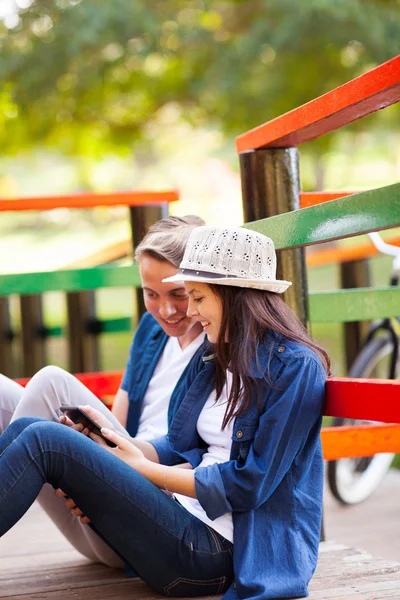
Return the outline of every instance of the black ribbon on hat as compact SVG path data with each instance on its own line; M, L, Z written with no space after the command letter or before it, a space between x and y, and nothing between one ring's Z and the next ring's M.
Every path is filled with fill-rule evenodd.
M238 276L226 273L224 274L217 273L185 268L186 269L179 269L178 274L190 275L197 276L210 279L233 278L240 278Z

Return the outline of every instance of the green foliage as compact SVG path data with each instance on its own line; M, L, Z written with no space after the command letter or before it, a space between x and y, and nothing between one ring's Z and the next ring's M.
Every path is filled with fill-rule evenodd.
M229 135L236 135L320 95L397 54L400 35L400 2L395 0L309 0L301 2L290 0L134 0L36 0L27 8L19 11L19 22L9 29L0 22L0 138L3 154L11 154L37 143L55 146L67 153L96 156L107 150L130 151L133 142L146 138L148 125L166 103L176 103L185 118L197 125L214 123Z

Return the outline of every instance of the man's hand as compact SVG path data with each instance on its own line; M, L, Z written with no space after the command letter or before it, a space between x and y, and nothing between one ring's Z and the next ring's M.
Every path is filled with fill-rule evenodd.
M69 510L76 516L80 519L81 523L85 524L89 524L91 522L89 518L84 515L81 510L77 507L75 502L69 497L60 489L55 490L55 495L60 498L65 498L66 500L66 505Z

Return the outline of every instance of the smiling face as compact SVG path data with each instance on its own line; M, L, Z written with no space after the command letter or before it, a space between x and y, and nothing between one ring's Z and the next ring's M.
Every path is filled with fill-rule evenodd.
M188 300L188 295L182 283L163 283L162 279L175 275L179 270L170 263L158 260L144 253L139 259L139 269L142 282L144 301L147 310L161 326L168 336L178 337L182 350L201 333L201 326L196 320L187 316Z
M221 328L222 320L222 301L207 284L196 282L185 282L185 287L189 297L188 315L199 322L211 343L216 343Z

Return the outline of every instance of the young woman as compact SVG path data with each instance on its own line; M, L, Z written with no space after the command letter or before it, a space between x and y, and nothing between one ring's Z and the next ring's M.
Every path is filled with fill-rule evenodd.
M178 274L167 278L166 283L184 282L189 298L188 317L198 320L208 337L209 347L200 360L193 361L186 375L167 435L151 442L123 438L103 416L89 407L84 408L102 427L102 434L118 446L111 449L100 436L86 437L72 428L33 419L20 419L11 424L0 439L0 535L6 532L25 512L46 482L63 489L77 504L77 512L90 518L92 528L154 589L167 596L193 596L227 592L224 598L270 599L304 597L317 560L322 507L323 466L320 433L325 381L330 362L324 351L316 345L279 296L291 283L276 279L275 254L271 239L244 229L200 227L192 231ZM176 467L186 461L193 465L191 470ZM112 514L103 512L104 505L113 506ZM173 492L172 498L161 490Z
M163 279L176 273L183 256L186 243L191 232L195 227L205 224L198 216L166 217L153 225L135 251L135 259L138 263L147 313L142 317L131 345L129 357L120 388L116 394L111 413L100 400L73 376L60 368L52 366L45 367L32 378L25 389L12 380L0 375L0 433L13 421L21 417L32 416L58 421L61 415L60 406L67 404L77 406L82 404L89 405L104 414L119 432L147 440L165 435L168 428L168 413L171 397L179 391L179 380L206 337L199 323L186 315L188 304L188 297L182 283L162 283ZM122 561L91 529L79 522L61 499L56 497L52 486L45 486L39 496L39 502L69 541L86 557L113 566L121 566Z

